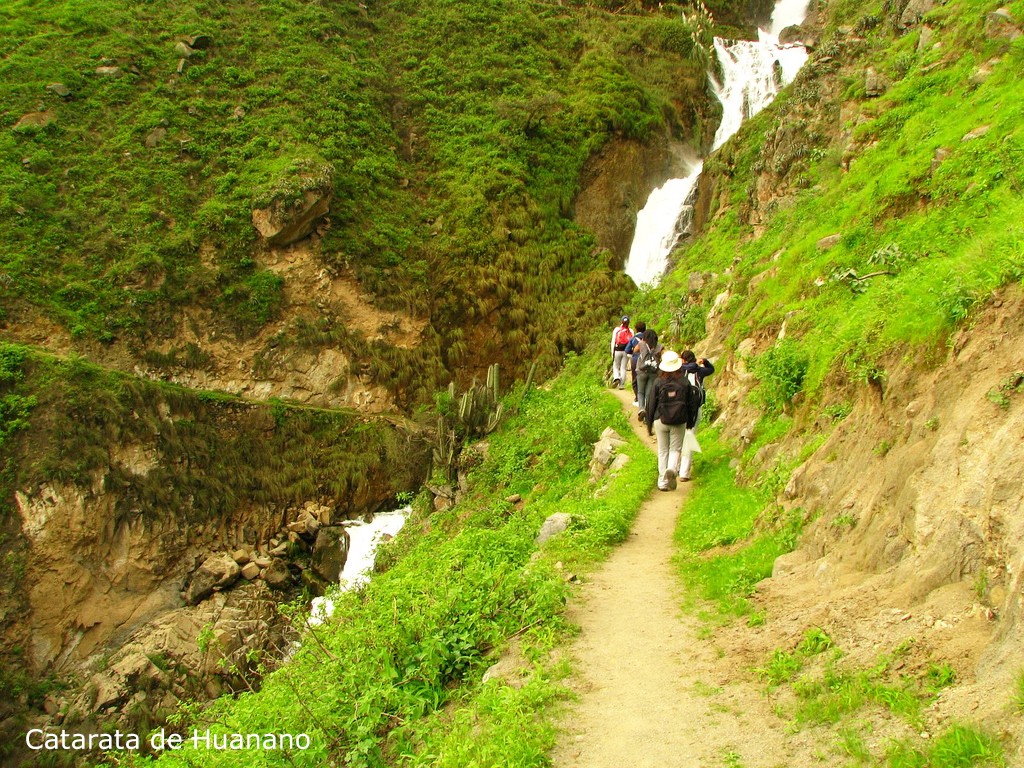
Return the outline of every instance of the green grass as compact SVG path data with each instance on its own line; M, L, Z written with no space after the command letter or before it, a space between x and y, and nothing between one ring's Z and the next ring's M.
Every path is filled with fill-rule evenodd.
M909 738L887 743L882 752L874 753L865 745L871 733L873 712L900 719L916 732L924 730L923 708L934 700L937 692L955 681L955 673L947 663L932 664L916 672L898 661L907 657L914 645L912 639L880 657L872 668L856 668L844 663L844 654L820 628L814 627L807 630L802 641L792 650L776 649L757 672L772 692L787 687L794 696L778 708L781 716L790 718L795 729L826 725L838 733L837 749L856 760L856 765L884 765L893 768L948 766L1003 766L1003 750L997 739L975 726L956 724L942 730L931 739Z
M681 303L706 301L727 287L733 295L725 311L732 328L727 344L733 348L745 337L775 333L786 321L788 356L776 345L754 361L762 408L779 411L798 390L814 403L835 383L861 385L885 381L884 360L895 349L911 346L929 353L942 349L950 333L966 323L998 288L1024 281L1024 200L1022 104L1013 94L1024 66L1024 46L984 36L979 21L989 7L973 0L947 4L935 12L942 48L969 51L965 56L944 60L936 50L916 51L916 32L897 37L887 22L868 29L862 45L826 41L818 50L844 56L827 64L813 60L796 84L743 128L734 140L706 163L705 172L719 185L707 231L677 252L678 266L659 291L637 297L635 306L656 329L667 327ZM865 120L850 125L860 146L848 168L841 168L827 118L837 106L820 102L827 81L852 76L869 65L893 73L893 84L881 98L871 100L855 92L848 94L845 108L855 107ZM748 225L743 207L759 205L750 196L751 172L764 172L779 158L766 150L765 134L780 120L794 127L794 136L784 149L799 152L800 158L784 176L791 185L789 196L761 211L763 232ZM719 276L700 297L689 297L685 289L691 271L716 272ZM998 54L1003 55L990 77L979 85L970 80L977 65ZM817 240L832 233L841 235L838 245L828 250L817 249ZM983 125L989 132L966 142L962 138ZM948 154L933 170L932 160L940 147ZM770 269L749 291L746 282ZM864 280L851 279L877 272L887 273Z
M915 746L906 741L898 741L889 748L884 765L888 768L999 768L1006 765L1001 745L995 738L973 726L955 724L923 746Z
M415 351L376 342L349 328L335 341L404 407L425 402L460 369L499 360L514 374L540 358L543 376L555 371L562 353L584 349L590 329L605 322L606 308L626 302L630 283L572 219L572 206L588 158L613 137L645 140L667 129L686 141L706 133L714 108L705 93L704 74L710 40L707 25L668 9L618 15L619 7L506 0L469 6L449 0L391 0L369 6L350 0L320 5L288 0L137 7L96 0L15 1L0 9L0 128L0 295L10 318L49 317L81 344L122 342L141 352L178 332L184 307L209 309L214 332L250 337L281 316L287 286L265 264L251 219L253 207L299 196L304 170L313 169L334 188L329 227L314 258L328 273L352 275L379 306L431 320ZM213 45L190 56L180 74L176 43L198 31L212 36ZM10 130L20 117L43 107L57 115L46 127ZM470 344L464 330L483 323L495 332ZM344 319L318 311L313 321L344 325ZM66 100L46 89L54 81L72 90ZM95 73L100 63L120 67L120 77ZM301 344L293 333L282 334L274 345ZM167 131L161 142L145 144L155 128Z
M629 524L656 481L655 456L631 434L620 404L600 384L603 355L571 360L549 391L530 392L520 411L489 437L487 457L469 470L470 491L458 506L435 513L425 492L415 500L415 512L400 536L383 547L376 575L360 592L337 595L334 618L316 630L289 664L266 677L260 692L217 700L208 708L195 707L179 727L215 722L219 731L309 733L313 747L287 756L268 752L261 757L266 765L321 765L330 760L354 766L411 765L546 765L554 736L551 704L567 695L560 681L568 670L550 659L551 651L574 632L561 615L570 589L565 572L584 573L627 536ZM628 439L624 451L633 458L627 469L601 481L600 494L588 480L592 443L608 425ZM484 671L514 639L521 651L527 676L523 688L480 682ZM534 540L545 517L555 512L568 512L574 521L568 532L548 542L538 559ZM204 765L245 764L253 755L202 752ZM187 765L199 756L192 750L162 754L160 764ZM504 500L516 491L524 500L515 506Z
M1013 708L1018 713L1024 713L1024 669L1016 674L1011 699Z
M737 485L735 471L729 467L732 456L730 448L712 430L698 434L704 452L695 459L696 482L678 519L674 537L678 547L675 562L684 583L692 596L711 605L709 615L724 617L750 614L751 607L747 599L754 591L756 583L770 576L774 559L792 549L803 523L801 511L782 514L770 502L771 496L762 488Z

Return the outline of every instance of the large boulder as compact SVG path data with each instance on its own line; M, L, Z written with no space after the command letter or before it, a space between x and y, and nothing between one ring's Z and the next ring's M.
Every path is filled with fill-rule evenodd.
M296 242L306 237L312 232L317 221L329 212L333 191L333 167L328 164L300 161L292 166L288 175L278 181L267 194L257 200L252 216L253 225L271 246L283 246Z
M549 540L565 532L569 527L572 521L572 516L568 513L554 513L545 520L535 542L538 547L542 546Z
M310 563L313 570L324 579L331 583L337 583L346 561L349 549L349 535L343 526L326 526L319 529L313 549Z
M192 576L190 581L185 591L185 599L191 605L195 605L208 597L215 591L224 589L232 585L239 577L241 572L237 563L228 554L219 554L207 558Z
M263 571L262 576L268 586L274 589L286 589L292 582L292 576L287 564L283 559L278 558L274 558L269 566Z

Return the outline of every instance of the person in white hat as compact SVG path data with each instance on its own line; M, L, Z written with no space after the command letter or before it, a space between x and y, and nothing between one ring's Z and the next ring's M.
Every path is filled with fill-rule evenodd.
M659 472L658 490L668 491L676 489L684 435L690 415L685 376L680 372L683 362L678 353L668 350L663 353L659 367L659 374L650 399L647 403L647 424L652 427L657 439Z

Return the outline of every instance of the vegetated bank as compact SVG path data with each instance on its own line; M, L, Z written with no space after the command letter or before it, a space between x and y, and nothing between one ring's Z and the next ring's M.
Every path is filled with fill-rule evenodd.
M191 391L103 369L78 358L59 358L25 347L0 343L0 445L2 449L2 640L5 749L18 749L28 728L55 724L88 732L108 726L126 731L163 723L182 701L255 685L287 647L288 624L277 604L322 590L338 575L320 562L327 551L343 558L347 540L340 522L375 510L420 486L429 468L429 447L421 426L354 413L245 401L220 393Z
M414 501L414 513L400 535L381 547L372 580L358 591L334 596L336 613L326 624L306 631L301 648L287 665L267 676L259 693L245 693L196 708L177 725L188 738L194 728L223 734L276 733L308 734L310 748L258 753L268 765L320 765L330 761L366 766L392 764L465 766L471 764L543 765L554 734L546 705L561 695L558 684L565 665L553 663L548 653L571 633L561 616L573 580L628 532L630 521L655 482L654 460L649 450L633 438L618 403L601 390L601 359L572 359L550 388L509 396L508 406L520 405L518 412L485 441L470 444L461 454L459 472L464 490L457 505L435 510L431 495L424 493ZM159 764L240 764L252 761L252 753L209 750L186 739L185 750L163 752ZM593 445L609 425L626 438L627 469L592 471ZM567 516L568 530L540 547L536 541L543 522L556 512ZM486 684L481 678L505 652L507 677Z
M0 13L0 37L6 41L0 141L0 277L5 336L63 351L76 350L106 364L206 388L362 407L373 394L375 411L425 403L459 371L480 372L495 360L519 376L539 357L543 376L554 371L563 352L583 349L590 329L604 321L605 303L624 301L631 286L620 270L632 225L630 215L670 164L669 141L700 144L713 128L716 108L705 84L711 32L704 16L638 5L623 15L615 4L506 2L471 8L447 2L212 4L141 9L98 1L17 6ZM574 202L601 173L592 163L601 150L639 158L612 182L615 232L594 231L575 219Z
M1019 715L1024 659L1015 641L1021 612L1021 447L1024 352L1020 344L1024 258L1021 103L1014 93L1024 68L1023 8L967 1L932 7L913 3L833 4L822 11L820 38L799 78L705 165L699 208L700 233L674 253L675 268L658 289L637 295L631 314L689 339L705 337L697 349L720 362L715 378L721 438L737 447L739 479L757 490L760 499L731 505L729 530L685 533L702 574L708 560L721 566L710 582L737 588L748 597L727 609L747 616L750 627L734 622L714 634L717 644L767 672L785 711L803 728L842 728L838 750L863 763L940 760L940 749L919 736L905 740L907 726L967 744L973 764L1021 758ZM790 525L805 524L795 552L774 561L736 543ZM753 568L730 556L737 546L761 564ZM962 723L979 724L990 737L958 729ZM898 745L885 755L886 736Z

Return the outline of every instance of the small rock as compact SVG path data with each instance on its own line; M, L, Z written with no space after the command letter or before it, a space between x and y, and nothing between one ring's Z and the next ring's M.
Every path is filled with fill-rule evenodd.
M951 154L951 150L944 147L939 147L934 151L931 167L931 172L934 173L940 166Z
M983 125L966 134L961 140L963 142L974 140L984 135L990 131L992 126L990 125Z
M152 130L147 136L144 143L146 147L151 149L158 145L167 135L167 130L163 126L159 126Z
M239 565L226 554L210 556L203 563L192 575L185 593L185 600L192 605L196 605L217 590L225 589L235 582L240 575Z
M917 49L919 52L927 50L930 47L934 40L934 29L931 27L926 25L921 28L918 41Z
M518 504L522 499L521 494L514 494L505 498L505 502L512 504Z
M246 110L241 106L236 106L232 113L232 118L237 120L241 120L246 114Z
M821 238L816 244L817 250L828 250L832 248L840 242L842 235L838 233Z
M242 566L240 572L242 577L248 581L251 581L255 579L260 575L261 567L254 562L249 562Z
M544 522L535 542L537 546L541 546L553 537L565 532L568 528L571 521L571 515L567 513L555 513L547 518Z
M310 561L312 569L327 581L332 583L337 582L347 559L350 541L347 531L341 526L321 527L317 534Z
M13 127L14 131L21 131L44 127L54 120L57 115L51 110L34 112L29 113L21 117Z
M179 41L176 45L174 50L180 57L189 58L197 52L187 43L183 41Z
M872 67L868 67L865 73L865 92L867 97L871 98L875 98L879 97L885 93L886 87L885 81L879 73Z
M60 97L67 98L71 96L71 92L63 83L57 82L47 84L46 89Z
M94 711L98 711L117 703L124 699L125 693L117 683L107 675L102 673L96 673L92 678L92 683L96 691L93 707Z
M609 472L614 473L622 469L631 461L631 457L626 454L617 454L609 467Z
M269 553L271 557L281 557L286 555L288 551L288 543L290 542L285 541L272 548Z
M107 77L120 77L124 74L122 68L117 66L100 66L95 69L95 73Z
M251 558L248 552L242 549L238 549L231 553L232 558L238 565L243 566L250 562Z

